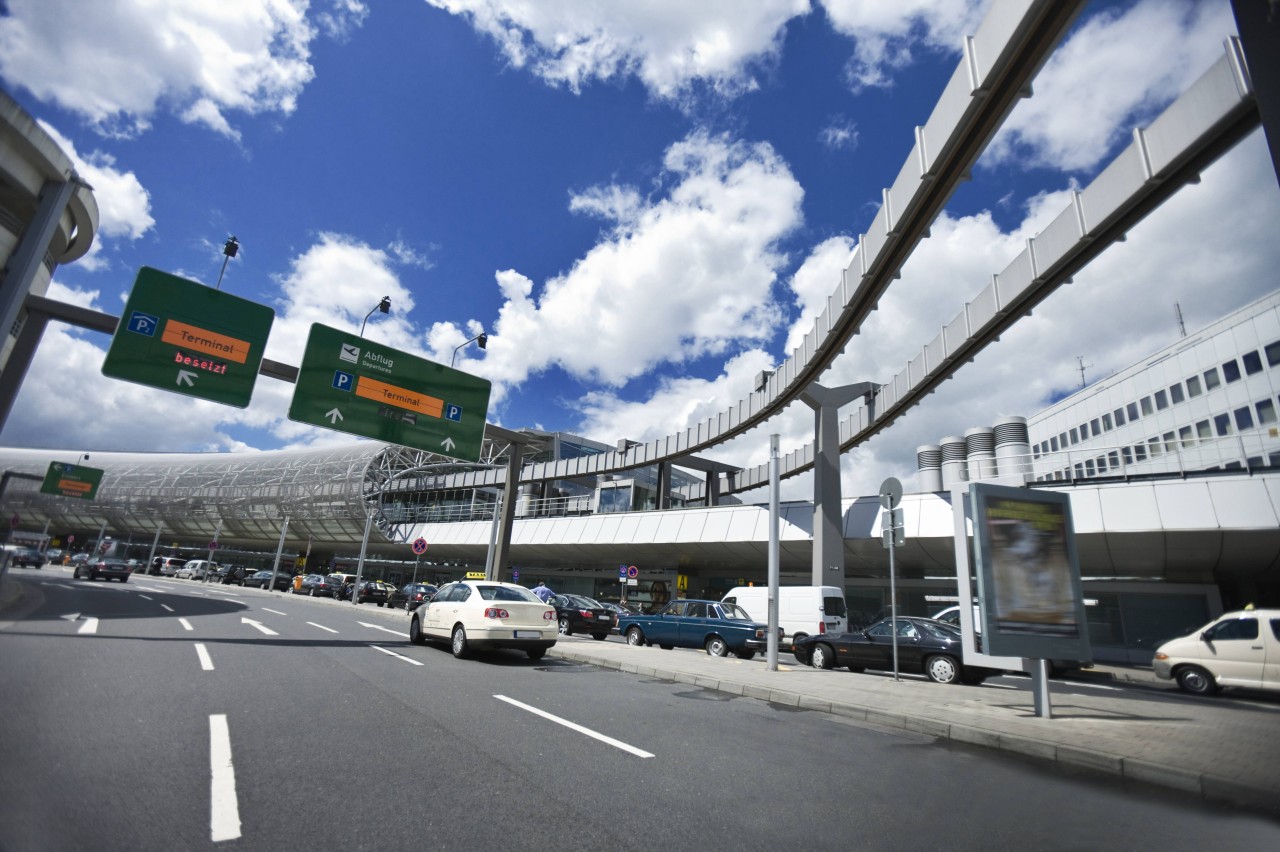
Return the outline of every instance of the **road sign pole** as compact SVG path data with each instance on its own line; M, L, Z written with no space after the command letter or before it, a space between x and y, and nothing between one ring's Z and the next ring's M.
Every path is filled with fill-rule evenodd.
M354 585L352 589L352 601L353 605L358 604L359 589L366 555L368 541L373 521L374 514L374 510L371 506L367 511L367 517L362 540L357 567L357 574Z
M780 504L779 471L779 434L775 433L770 436L770 461L769 465L770 487L770 507L768 569L768 626L767 649L767 671L778 671L778 635L779 614L778 610L780 574L780 541L779 526Z
M160 537L164 528L162 522L157 524L157 527L151 548L146 562L143 567L143 573L146 574L155 557L156 550L157 550Z
M284 517L272 571L272 575L268 591L274 591L276 586L276 582L278 571L289 523L289 517L286 513Z
M220 535L222 523L221 517L219 518L216 525L216 530L209 549L207 559L208 561L212 562L215 551L215 546L218 542Z
M422 556L413 556L413 582L416 584L418 581L418 563L422 561Z
M882 536L889 551L889 574L891 598L890 602L893 664L894 681L900 681L899 668L896 591L896 577L895 554L897 535L895 510L901 499L903 491L900 481L893 477L885 479L880 487L879 492L881 505L884 512L882 516ZM887 526L883 521L884 517L888 519Z

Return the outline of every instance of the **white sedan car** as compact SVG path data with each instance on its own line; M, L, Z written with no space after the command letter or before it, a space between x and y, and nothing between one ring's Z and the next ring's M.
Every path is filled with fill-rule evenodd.
M530 659L539 660L554 645L559 634L555 608L543 602L523 586L508 583L469 580L449 584L441 588L434 598L414 611L411 618L409 637L414 644L424 644L429 641L449 641L454 656L464 658L472 649L505 648L524 650Z

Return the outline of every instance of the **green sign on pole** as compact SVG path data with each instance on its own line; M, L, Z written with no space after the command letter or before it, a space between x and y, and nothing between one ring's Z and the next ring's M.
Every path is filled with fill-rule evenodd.
M312 324L288 416L291 420L466 460L479 461L491 387L491 382L454 369L320 324Z
M275 314L271 308L144 266L138 275L102 367L104 375L244 409L249 404Z
M90 500L94 500L103 475L103 469L57 462L51 462L40 489L41 493Z

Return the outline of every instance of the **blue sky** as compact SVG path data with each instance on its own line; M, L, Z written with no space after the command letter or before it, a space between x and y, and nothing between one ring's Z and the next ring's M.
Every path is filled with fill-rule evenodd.
M988 3L828 0L586 2L490 0L241 0L237 2L10 0L0 23L0 81L75 157L103 207L100 237L92 255L58 270L49 295L116 314L143 264L213 284L228 234L242 243L221 286L278 312L267 357L297 365L312 321L354 329L385 294L393 312L370 320L367 337L448 364L456 346L485 330L489 350L462 349L457 365L495 382L490 420L510 428L565 429L605 441L656 439L722 410L748 393L754 374L781 361L806 331L901 165ZM1092 2L963 186L877 312L823 382L889 380L1061 207L1065 191L1088 182L1132 136L1216 59L1234 26L1227 0ZM1276 182L1256 133L1138 229L898 425L846 458L846 486L862 494L886 475L910 476L916 447L1008 414L1030 414L1079 385L1078 354L1096 380L1173 341L1175 301L1194 329L1273 290L1279 251L1265 229L1280 211ZM285 419L292 385L260 377L249 409L231 409L107 379L98 373L107 337L52 326L0 440L7 445L91 450L242 451L352 440ZM801 407L712 455L745 465L763 461L772 430L789 450L811 440L811 413ZM1219 246L1214 264L1193 251Z

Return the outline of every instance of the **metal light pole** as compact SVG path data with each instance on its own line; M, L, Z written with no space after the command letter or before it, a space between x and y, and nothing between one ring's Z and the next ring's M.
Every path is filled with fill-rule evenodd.
M366 316L360 330L360 336L363 337L365 326L372 315L376 312L380 312L384 314L389 313L390 305L390 296L384 296L381 300Z
M225 243L223 248L224 260L215 289L220 289L220 285L229 260L238 255L239 244L235 236L230 236Z
M487 334L482 333L464 342L454 349L450 366L453 367L458 351L472 342L477 342L480 349L485 350L487 346Z
M768 569L768 626L767 649L767 671L778 671L778 634L779 614L778 609L780 574L780 535L779 434L775 433L770 436L770 460L769 464L770 488L770 507Z
M357 567L357 573L352 590L352 601L353 605L358 604L359 590L366 554L367 546L375 510L371 506L367 512L367 517L363 535Z
M273 565L272 574L268 591L274 591L281 557L289 523L289 515L284 515L282 528Z

